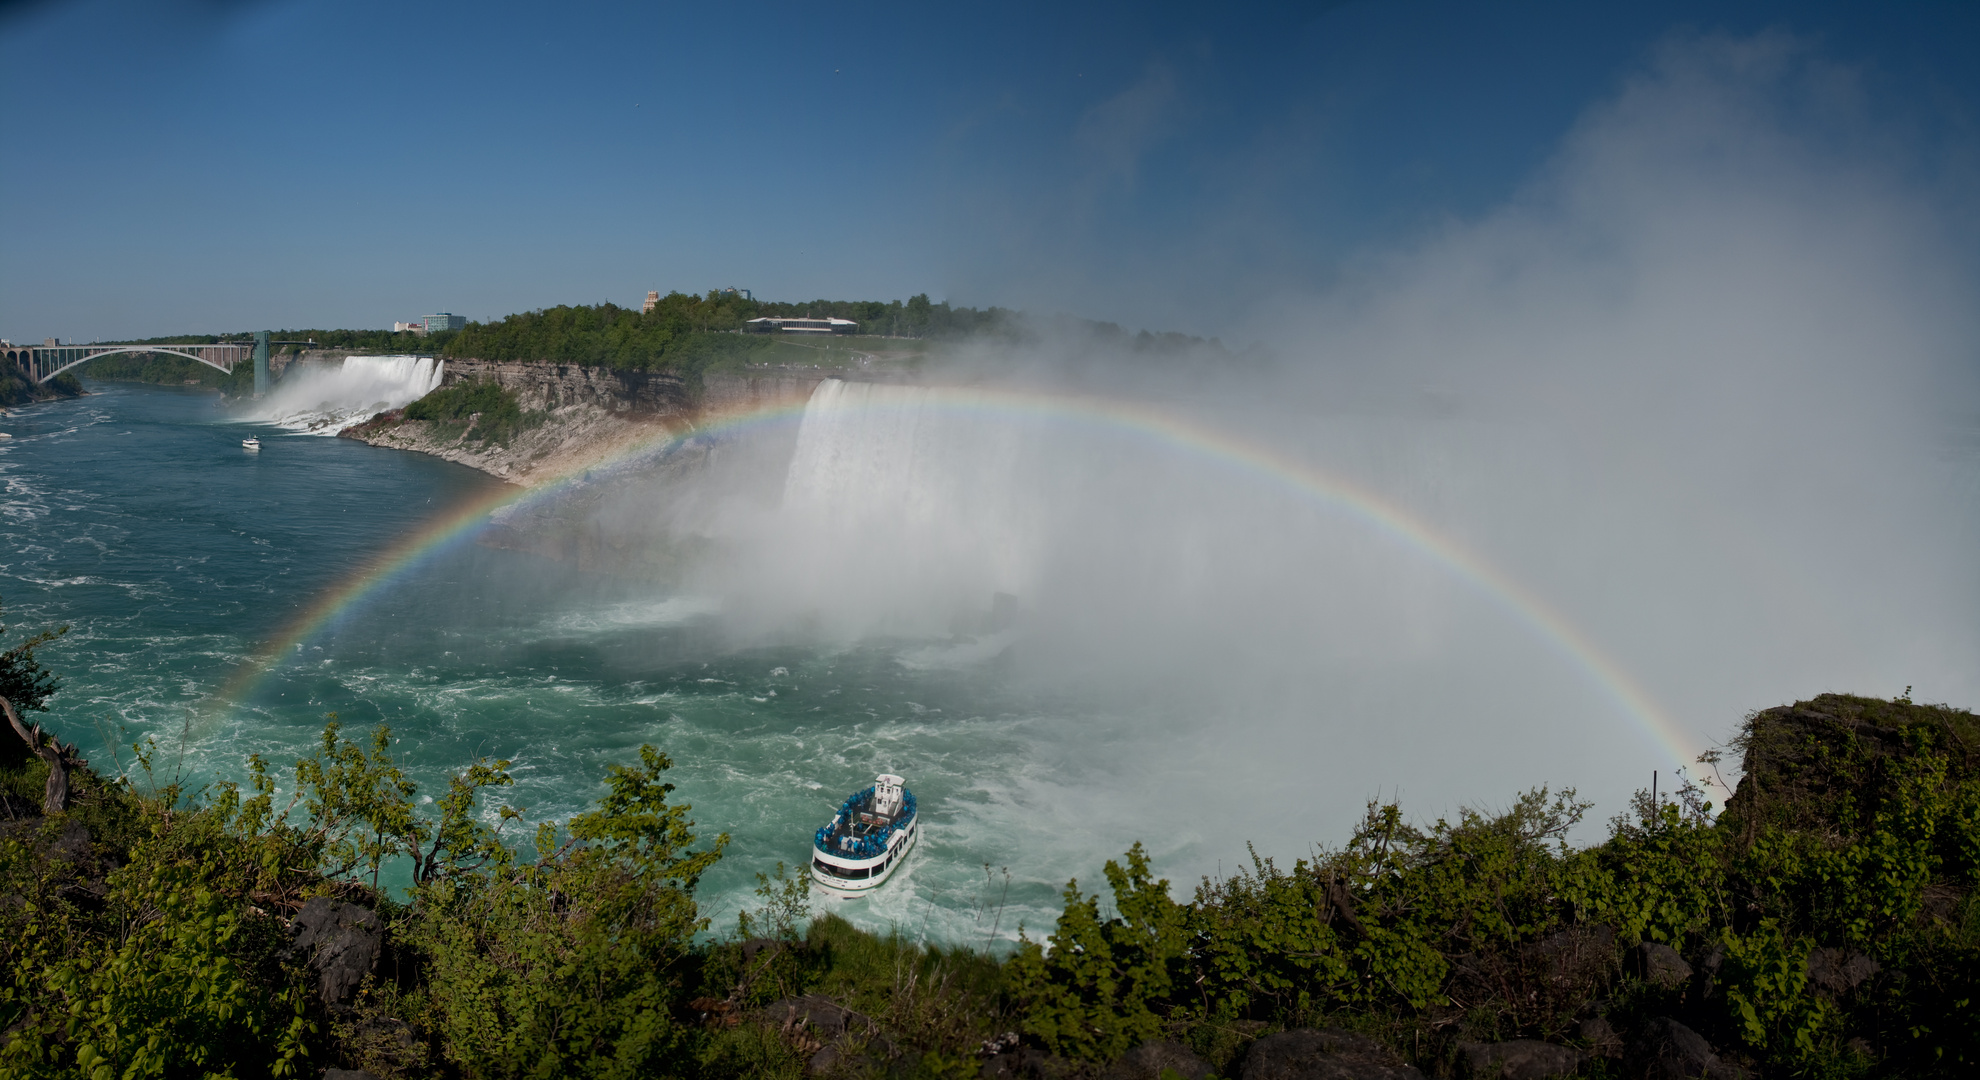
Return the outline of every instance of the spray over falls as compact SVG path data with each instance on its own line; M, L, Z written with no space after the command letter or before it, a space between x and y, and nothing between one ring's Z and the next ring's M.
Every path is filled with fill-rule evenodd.
M436 357L402 356L347 356L334 366L306 362L292 367L265 398L240 415L240 419L271 424L296 432L332 436L352 423L384 411L400 408L439 387L444 363Z

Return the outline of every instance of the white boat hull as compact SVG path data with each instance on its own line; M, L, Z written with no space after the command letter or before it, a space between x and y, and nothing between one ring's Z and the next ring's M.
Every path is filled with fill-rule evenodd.
M868 859L852 859L830 853L814 846L811 870L814 885L827 894L843 898L848 898L866 894L883 885L900 867L919 837L919 814L891 839L886 854Z

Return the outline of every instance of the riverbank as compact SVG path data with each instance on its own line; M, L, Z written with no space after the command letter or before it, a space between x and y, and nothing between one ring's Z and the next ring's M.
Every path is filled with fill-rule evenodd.
M0 371L0 407L11 407L47 401L79 397L86 393L74 375L66 372L53 378L47 384L35 384L19 370L8 365Z
M705 373L696 387L674 373L571 365L462 359L445 361L440 389L478 382L492 383L512 395L526 420L521 430L502 440L478 438L474 428L409 418L404 409L388 411L344 430L339 435L374 445L423 453L465 465L525 487L613 460L635 447L739 415L786 406L801 406L819 382L838 373L820 368L804 371L782 368Z

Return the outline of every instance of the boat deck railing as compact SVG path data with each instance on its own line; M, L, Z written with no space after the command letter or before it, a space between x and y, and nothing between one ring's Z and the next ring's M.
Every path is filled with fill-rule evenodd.
M906 828L912 821L917 810L914 794L904 790L901 810L890 819L870 813L875 789L868 787L848 798L833 822L816 831L815 840L816 850L843 858L864 859L877 857L884 853L893 834Z

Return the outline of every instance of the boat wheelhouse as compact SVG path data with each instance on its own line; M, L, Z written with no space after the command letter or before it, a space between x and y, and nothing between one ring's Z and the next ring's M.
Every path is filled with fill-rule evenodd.
M901 777L890 773L878 776L874 785L850 796L830 823L815 832L811 870L814 881L826 892L840 896L860 895L878 887L894 873L917 839L919 823L915 798Z

